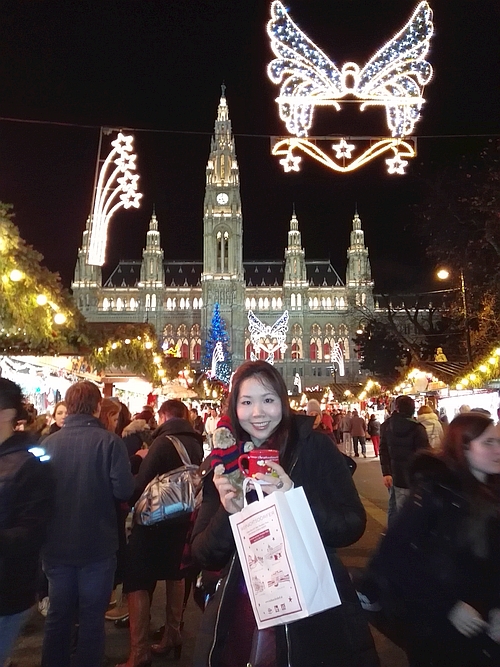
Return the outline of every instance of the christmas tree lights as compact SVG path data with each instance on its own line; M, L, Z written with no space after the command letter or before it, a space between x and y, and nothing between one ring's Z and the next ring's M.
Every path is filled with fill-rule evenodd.
M205 353L203 359L202 366L205 370L206 374L212 379L216 379L227 385L229 384L231 376L231 365L229 349L229 338L224 320L220 314L219 304L215 302L211 324L207 337L205 345Z
M117 138L111 142L112 149L101 167L97 184L93 209L91 217L91 226L87 260L89 265L104 265L107 240L107 231L110 219L120 207L127 209L131 207L138 208L143 194L137 192L139 175L131 173L136 169L135 161L137 157L132 152L133 135L127 136L119 132Z
M267 27L272 49L276 57L268 66L268 74L272 82L281 85L278 99L279 113L289 132L301 141L280 139L281 151L272 153L287 156L280 161L286 171L299 171L298 157L293 155L293 148L299 148L337 171L351 171L388 150L393 150L393 158L386 160L389 173L404 173L405 161L401 157L411 157L398 149L401 145L407 151L401 140L413 132L424 102L423 94L424 86L432 79L432 67L426 59L433 31L432 11L427 1L420 2L406 25L369 60L363 68L352 62L345 63L340 69L296 26L279 0L275 0L271 6L271 18ZM349 95L359 101L361 112L368 106L381 106L385 108L387 126L395 142L384 139L370 142L370 146L349 165L344 164L356 147L342 139L339 144L333 146L337 159L342 159L341 165L330 158L310 140L306 139L313 123L314 111L317 106L328 106L341 110L340 101ZM287 152L283 150L288 140Z
M248 326L250 337L254 351L251 356L252 360L258 360L261 350L267 355L266 361L272 365L274 362L274 353L279 350L284 354L287 348L285 341L288 330L289 313L286 310L281 317L272 325L265 325L250 309L248 312Z

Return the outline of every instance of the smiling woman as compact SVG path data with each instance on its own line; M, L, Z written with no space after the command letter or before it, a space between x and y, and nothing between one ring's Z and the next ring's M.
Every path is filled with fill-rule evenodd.
M256 473L255 477L264 483L263 493L286 492L294 486L302 486L310 503L342 600L342 605L305 619L267 631L265 658L269 667L290 664L292 654L294 667L308 667L322 664L346 667L356 664L371 667L379 665L372 638L347 573L335 551L337 547L350 545L361 537L365 528L366 516L346 463L338 449L327 436L313 429L314 418L291 413L285 384L280 373L265 361L250 361L239 367L233 377L227 412L241 454L249 439L255 448L278 450L280 464L267 460L265 464L273 470L273 474ZM228 517L243 507L243 493L233 486L229 477L218 469L204 478L203 500L193 532L193 557L207 570L223 570L221 582L205 611L196 649L195 667L211 664L221 667L244 667L248 664L260 664L263 657L254 647L261 645L263 637L257 631L248 596L242 584L242 574Z

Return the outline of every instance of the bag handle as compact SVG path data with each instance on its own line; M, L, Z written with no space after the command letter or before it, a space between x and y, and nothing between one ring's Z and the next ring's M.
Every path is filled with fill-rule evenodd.
M244 506L245 508L248 504L246 497L248 491L248 487L251 485L255 490L257 494L258 500L260 501L264 500L264 494L259 480L248 477L245 477L243 484L243 490Z
M184 466L188 466L192 465L190 458L186 449L183 443L175 436L170 435L166 437L171 441L175 448Z

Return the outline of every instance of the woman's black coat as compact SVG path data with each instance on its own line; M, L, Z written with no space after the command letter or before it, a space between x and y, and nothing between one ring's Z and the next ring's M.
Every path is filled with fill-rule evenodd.
M458 600L468 603L481 613L486 621L491 609L500 608L500 517L498 504L496 518L491 518L487 535L489 552L482 557L478 557L466 539L466 525L471 509L471 499L464 486L464 481L439 458L429 453L422 453L415 460L410 471L412 482L412 494L382 541L365 577L365 583L378 598L391 624L397 627L402 645L428 644L445 655L449 655L450 664L467 664L467 651L476 651L476 644L466 639L455 630L446 617ZM500 647L484 637L476 639L490 645L500 659Z
M327 553L342 602L341 606L287 625L288 643L285 638L285 626L278 626L276 633L278 667L374 667L379 665L372 638L347 572L335 552L336 548L350 545L361 537L365 529L366 515L352 480L350 472L338 448L325 435L312 430L314 419L296 414L290 436L296 447L295 462L289 472L296 486L302 486L308 499ZM216 667L232 613L232 595L242 572L238 558L234 558L233 566L228 568L236 551L228 514L222 506L211 473L204 482L203 500L193 533L192 548L193 557L202 568L209 570L231 569L207 607L200 630L194 665L198 667Z

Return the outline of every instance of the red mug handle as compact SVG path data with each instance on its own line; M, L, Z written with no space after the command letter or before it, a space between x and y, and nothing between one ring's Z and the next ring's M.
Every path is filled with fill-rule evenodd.
M245 460L249 462L249 458L247 454L244 454L240 455L237 462L238 462L238 466L240 470L245 476L249 476L249 469L244 467L242 464L242 461Z

